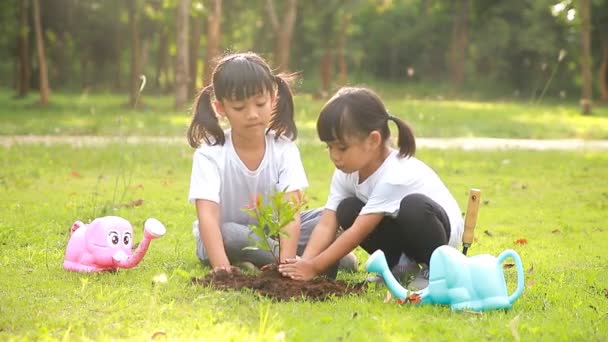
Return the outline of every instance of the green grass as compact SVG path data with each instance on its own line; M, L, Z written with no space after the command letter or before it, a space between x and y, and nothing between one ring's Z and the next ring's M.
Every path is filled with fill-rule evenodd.
M146 340L161 330L167 339L293 341L334 340L513 340L516 335L523 340L605 340L608 335L608 227L605 214L608 209L608 185L605 181L608 168L608 155L604 152L540 152L518 151L475 152L423 149L417 154L441 175L464 209L469 187L479 187L483 191L475 242L469 254L489 253L495 255L508 248L515 248L522 258L526 271L526 290L511 310L486 312L481 315L451 312L446 306L411 307L382 302L386 292L384 287L371 288L363 295L321 302L274 302L249 292L222 292L192 285L189 278L204 275L209 271L197 262L190 230L195 210L186 202L192 151L189 147L174 145L117 145L87 147L20 145L0 149L0 305L0 340L127 339ZM86 220L105 214L121 215L134 223L136 243L141 240L142 221L155 216L166 224L168 235L152 242L148 254L137 268L113 273L85 274L63 271L62 265L69 228L75 220ZM301 148L311 187L308 192L311 206L321 206L325 200L332 169L321 144L302 143ZM363 280L366 275L361 266L355 275L340 275L340 279ZM505 271L511 291L515 285L514 268ZM52 113L33 127L53 124ZM118 206L142 198L143 205L134 207ZM154 283L153 278L161 273L167 276L167 283ZM514 240L524 238L529 242L525 245L515 245ZM365 262L366 254L358 249L360 260Z
M417 136L424 137L485 137L549 139L556 138L608 139L608 107L596 105L593 116L581 116L576 103L564 102L533 104L526 102L482 102L413 98L410 94L393 89L379 95L384 96L388 110L409 122L413 127ZM143 96L144 109L136 111L126 107L127 95L97 94L53 94L51 106L42 108L37 104L38 98L35 93L24 99L12 99L12 93L5 89L0 89L0 121L0 135L30 134L47 135L145 135L184 136L190 119L187 107L180 111L174 110L172 96ZM316 140L316 118L324 102L305 94L296 97L296 115L303 140Z

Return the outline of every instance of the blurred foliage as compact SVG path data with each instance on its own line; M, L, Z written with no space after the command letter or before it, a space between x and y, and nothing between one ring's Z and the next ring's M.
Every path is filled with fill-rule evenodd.
M332 53L333 79L337 78L337 48L341 25L347 17L345 54L350 82L373 79L412 84L448 83L449 49L455 10L453 2L445 0L311 0L299 2L297 20L292 43L291 70L302 73L306 90L315 91L319 84L320 62L327 50ZM580 46L574 0L527 0L493 1L470 0L465 89L456 90L490 92L501 95L508 94L526 99L536 97L551 78L548 97L577 97L580 86L578 59ZM41 2L51 87L55 89L100 89L125 92L128 87L130 46L125 0L46 0ZM264 1L231 0L223 2L221 47L225 51L255 51L272 61L274 39L268 19ZM140 36L145 75L159 80L161 57L167 55L172 59L175 54L175 22L176 0L128 0L136 2L140 23ZM4 0L0 6L0 86L12 87L16 76L16 54L20 0ZM601 61L601 42L608 34L608 0L593 0L592 5L592 38L594 75ZM210 1L192 0L192 19L203 21L203 31L197 55L202 62L206 47L206 18ZM30 31L32 86L36 87L36 63L33 35ZM168 91L170 87L152 83L148 91ZM168 34L169 44L159 44L162 34ZM277 13L281 13L283 1L275 1ZM565 58L558 62L560 51L565 52Z

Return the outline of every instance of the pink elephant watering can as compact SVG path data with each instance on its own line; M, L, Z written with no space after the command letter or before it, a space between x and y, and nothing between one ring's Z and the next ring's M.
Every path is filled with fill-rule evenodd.
M144 236L137 249L133 253L133 229L130 223L126 219L116 216L106 216L95 219L89 225L77 220L71 228L71 235L67 246L63 267L67 270L79 272L96 272L108 270L127 269L135 267L143 258L150 244L151 240L165 235L166 229L164 225L156 219L152 218L147 219L144 224Z
M513 250L506 250L497 257L488 254L484 254L467 257L454 248L446 245L437 248L431 256L429 268L429 284L425 289L410 293L398 283L390 271L383 252L379 249L371 255L366 264L366 271L381 274L390 292L401 301L408 301L415 304L443 304L450 305L452 310L464 310L481 311L499 309L509 309L512 305L521 295L524 289L524 275L522 262L518 254ZM508 294L502 264L508 257L514 260L517 272L517 287L512 294Z

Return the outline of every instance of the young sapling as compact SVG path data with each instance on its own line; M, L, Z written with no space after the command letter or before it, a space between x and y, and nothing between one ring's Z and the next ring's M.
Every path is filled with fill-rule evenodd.
M249 225L250 229L260 238L259 240L251 239L254 244L243 249L262 249L271 252L275 259L277 266L279 263L280 247L280 241L278 245L278 251L274 250L271 240L280 240L280 237L288 237L288 233L284 229L287 225L295 220L295 216L305 204L304 200L294 195L292 196L287 195L285 189L281 191L277 191L270 195L265 200L259 193L252 202L249 207L242 209L253 218L254 223Z

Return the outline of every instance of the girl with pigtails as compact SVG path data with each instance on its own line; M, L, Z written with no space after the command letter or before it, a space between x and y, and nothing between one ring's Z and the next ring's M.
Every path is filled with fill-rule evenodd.
M245 248L255 246L253 240L264 238L255 235L247 225L255 223L244 210L257 195L264 199L276 192L285 190L287 198L300 199L308 183L298 149L294 141L298 135L294 119L294 105L288 77L281 75L275 75L265 61L256 53L238 53L225 56L217 64L212 74L212 83L203 89L195 100L191 122L187 134L189 144L196 149L194 153L188 201L195 204L197 215L193 230L197 245L196 253L201 262L210 265L214 271L221 269L233 272L234 266L243 265L261 267L274 262L275 258L271 251ZM269 241L275 252L280 250L279 260L283 262L302 253L322 211L315 209L298 213L292 222L282 229L287 233L276 241ZM222 129L218 118L226 119L230 128ZM355 261L345 259L345 264L353 268ZM328 267L335 273L336 265Z
M422 161L414 157L416 147L414 135L407 123L389 113L378 95L366 88L342 88L324 105L317 122L317 130L320 140L326 143L330 158L336 168L331 183L329 196L323 213L301 258L288 259L286 263L279 266L280 272L294 279L307 280L314 277L359 245L370 254L379 249L384 252L389 266L399 279L406 270L415 277L411 287L424 288L428 283L428 266L432 252L441 245L460 247L464 224L458 203L436 173ZM389 123L394 123L398 130L398 150L389 146ZM340 227L345 231L336 239L335 233Z

